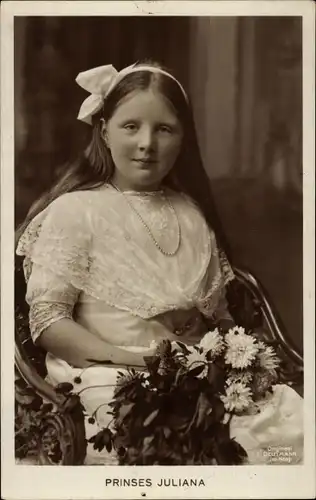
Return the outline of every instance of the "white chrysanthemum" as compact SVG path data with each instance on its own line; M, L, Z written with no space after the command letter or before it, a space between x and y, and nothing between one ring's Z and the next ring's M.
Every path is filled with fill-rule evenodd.
M221 399L223 402L226 410L231 412L232 411L241 412L249 407L252 402L251 394L252 395L250 388L246 387L243 383L233 383L226 388L226 394L221 396Z
M225 354L225 360L227 364L231 364L232 367L238 369L247 367L251 365L255 358L258 352L258 346L256 343L256 339L253 337L244 333L244 329L241 327L234 327L234 328L229 330L229 331L225 336L225 341L227 345L227 350Z
M230 328L227 333L226 336L229 335L244 334L245 334L245 329L243 327L237 326L233 326L235 327Z
M207 372L208 364L205 352L200 353L199 351L194 348L190 347L188 347L189 352L190 353L186 355L187 362L187 366L190 370L198 366L203 365L204 365L204 369L198 376L198 378L201 378L205 376Z
M259 363L261 368L270 371L274 370L279 367L280 361L276 354L275 350L271 346L267 346L262 342L258 342L259 351L258 352L258 357Z
M241 372L236 370L232 370L228 375L228 377L226 381L227 385L230 385L234 383L241 383L245 385L247 385L252 381L253 375L250 371L243 371Z
M214 329L216 330L210 331L204 335L199 344L199 347L206 351L211 351L211 356L215 357L221 353L225 347L223 339L219 332L218 328Z

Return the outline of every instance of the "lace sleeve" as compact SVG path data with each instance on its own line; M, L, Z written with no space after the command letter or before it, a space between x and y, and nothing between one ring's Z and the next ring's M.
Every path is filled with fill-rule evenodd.
M79 297L80 291L73 286L69 282L53 272L48 267L32 263L32 270L27 283L27 289L26 300L30 306L29 315L29 325L32 338L35 344L42 332L55 322L61 319L66 318L72 319L74 307Z
M27 284L26 300L30 306L29 321L31 333L34 343L46 328L56 321L63 318L72 318L73 310L81 291L81 283L88 279L89 263L90 234L85 211L86 207L82 204L77 203L78 199L71 194L61 197L51 204L45 212L32 221L19 242L17 253L24 256L24 271Z
M72 314L73 308L71 305L64 304L62 303L40 302L38 303L31 304L29 316L29 325L32 338L33 342L36 343L41 334L45 330L54 323L62 319L66 318L71 319L73 318Z
M197 305L198 309L207 317L216 317L216 319L232 319L227 308L227 304L225 294L225 288L228 282L234 279L234 273L224 253L217 245L215 234L211 231L211 236L212 252L208 268L204 278L200 296Z

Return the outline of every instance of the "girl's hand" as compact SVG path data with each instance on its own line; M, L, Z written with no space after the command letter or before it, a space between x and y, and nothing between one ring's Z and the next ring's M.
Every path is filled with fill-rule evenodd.
M149 348L149 349L143 352L137 352L139 353L131 352L129 353L130 357L130 364L134 366L147 367L146 362L144 358L151 357L155 356L156 352L156 348Z

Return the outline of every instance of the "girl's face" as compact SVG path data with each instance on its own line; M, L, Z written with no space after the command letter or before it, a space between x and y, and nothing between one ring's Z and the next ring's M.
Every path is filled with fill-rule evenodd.
M117 187L123 190L153 190L158 189L162 181L172 168L176 160L181 148L183 133L182 126L171 105L160 93L149 90L144 91L135 91L131 93L122 100L107 123L102 126L102 133L107 145L111 152L112 158L115 165L115 169L112 180Z

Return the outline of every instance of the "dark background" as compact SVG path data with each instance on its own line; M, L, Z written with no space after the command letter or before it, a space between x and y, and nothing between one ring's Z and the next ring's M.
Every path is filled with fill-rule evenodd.
M301 127L302 95L301 18L294 17L46 17L15 17L15 199L16 223L21 222L31 204L44 189L50 186L56 168L88 143L90 127L75 120L81 103L88 94L74 82L78 73L99 65L113 64L118 70L142 58L152 58L168 66L181 81L191 97L202 155L225 231L232 247L235 264L245 266L257 276L269 293L292 339L298 347L302 347L302 131Z

